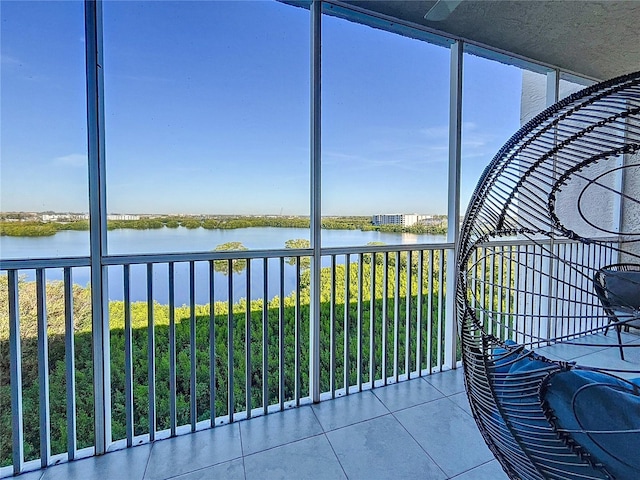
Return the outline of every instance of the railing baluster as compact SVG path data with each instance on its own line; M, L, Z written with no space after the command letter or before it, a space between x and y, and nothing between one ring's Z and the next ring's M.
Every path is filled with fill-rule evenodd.
M489 301L486 305L488 306L490 314L490 321L488 322L490 326L490 332L497 336L500 334L499 328L499 324L497 322L496 313L497 309L495 307L494 301L495 277L496 246L492 246L490 252L489 279L489 294Z
M335 332L336 314L336 255L331 255L330 299L331 297L330 304L330 385L331 399L335 398L336 372L336 336Z
M524 298L523 308L527 317L529 317L530 321L526 323L530 330L533 329L534 323L534 296L533 291L535 286L533 282L534 280L531 266L535 261L535 256L531 252L531 245L525 245L525 256L526 262L522 266L524 270L525 276L524 278L525 282L523 286ZM527 331L526 326L522 333L524 344L531 349L533 347L531 335L531 331Z
M418 254L417 285L417 301L416 324L416 345L415 356L416 366L419 378L422 375L422 350L423 334L422 330L423 302L423 272L424 250L420 250Z
M24 458L24 438L22 392L22 361L20 327L19 302L19 284L16 270L8 270L9 324L10 364L11 399L12 423L12 451L13 473L16 475L22 472Z
M575 332L578 326L579 318L576 311L577 297L578 292L577 287L578 276L575 268L571 268L569 274L571 293L569 296L569 302L571 310L570 316L571 322L571 326L568 330ZM577 244L572 243L570 246L570 261L572 265L576 262L577 252ZM575 338L575 334L571 336Z
M573 293L572 276L572 270L565 261L561 263L563 267L562 282L565 287L565 292L560 299L565 309L565 312L560 321L560 325L556 327L553 336L556 337L565 337L569 332L574 324L574 320L572 320L572 307L569 301ZM571 258L572 252L572 245L565 245L563 259Z
M563 291L561 296L559 296L563 309L562 313L559 327L556 326L555 336L560 336L564 335L565 325L565 321L561 319L569 318L568 317L570 314L568 301L567 303L566 298L571 296L570 283L570 271L567 277L567 267L566 262L562 262L562 276L558 276L563 279L562 280ZM567 247L565 243L562 247L563 252L561 258L566 259L567 251Z
M227 259L228 283L228 304L227 327L227 369L228 381L227 404L229 423L233 422L235 406L234 391L234 327L235 322L233 308L234 299L233 296L233 259Z
M521 250L520 245L515 245L514 251L515 263L513 301L513 317L515 324L512 329L515 333L513 340L517 343L522 343L524 337L519 333L521 330L518 325L518 319L519 315L526 316L526 311L522 312L519 304L520 296L520 280Z
M600 305L597 305L598 302L591 302L591 314L594 315L596 310L600 316L598 320L598 324L602 326L603 322L608 322L609 320L601 315L602 311ZM603 264L599 264L596 255L596 250L594 245L590 245L589 249L590 251L589 255L591 259L590 265L597 265L604 266Z
M344 363L343 380L345 391L345 395L349 395L350 379L350 341L349 334L350 286L350 254L345 254L345 285L344 308Z
M65 349L66 387L67 441L67 456L68 460L74 460L77 446L76 443L76 420L75 377L75 353L73 303L73 290L72 273L70 267L65 267L63 271L64 279L65 328Z
M438 343L438 357L437 355L439 371L442 371L443 365L442 353L443 347L443 284L444 262L445 252L442 248L439 252L439 267L438 278L439 282L438 289L438 335L437 339ZM453 292L449 293L453 295Z
M252 391L251 386L252 371L251 352L251 259L247 259L245 276L246 296L245 325L245 394L246 412L247 418L251 418L251 412L252 408L251 401L251 395Z
M124 344L125 368L125 413L126 431L127 447L133 446L134 427L133 408L133 358L132 335L131 313L130 290L130 265L126 263L123 267L124 311L124 332L125 340Z
M429 376L432 372L433 364L432 354L433 346L433 307L434 285L433 277L434 273L434 251L432 248L429 252L428 283L428 294L427 317L427 368Z
M217 392L216 385L216 334L215 305L215 285L214 281L215 275L214 260L208 261L209 271L209 377L209 395L210 423L211 427L215 426L216 412L216 396Z
M509 339L513 340L513 333L512 323L513 321L511 315L513 303L512 295L516 286L516 279L512 277L512 269L514 250L514 248L510 246L506 246L507 254L506 258L507 264L507 274L506 272L507 285L505 294L506 300L505 315L506 313L505 334L505 339ZM512 278L514 282L514 286L512 288L511 284ZM513 298L515 298L514 294Z
M539 266L536 270L536 274L538 282L538 286L536 292L536 296L538 296L538 303L537 301L538 309L537 315L538 321L538 325L537 336L542 338L542 323L543 313L542 309L543 299L543 279L544 275L542 274L543 270L543 266L545 262L544 253L544 247L540 246L537 246L538 254L540 259ZM539 340L538 341L538 345L540 345Z
M406 277L405 310L406 315L405 318L405 360L404 365L405 373L407 376L407 380L411 378L410 360L411 352L411 323L410 325L411 317L412 282L412 251L408 251L407 254Z
M51 455L50 434L50 415L49 392L49 370L48 347L48 336L47 334L48 326L46 306L46 282L44 269L41 268L36 270L37 308L37 334L39 393L39 408L40 416L39 420L40 436L40 457L42 469L47 467Z
M262 384L263 390L262 394L263 400L263 412L266 416L268 412L269 399L268 380L268 372L269 368L268 361L268 343L269 339L268 320L268 258L263 258L263 298L262 321L262 340L263 346L262 355Z
M301 348L300 330L301 316L300 281L301 273L300 263L301 257L296 257L295 272L295 277L296 281L295 286L295 319L294 334L295 348L294 371L294 397L296 406L300 406L301 386L300 358Z
M590 286L589 283L589 278L581 274L580 279L580 310L578 314L582 320L582 330L584 331L590 328L588 324L589 320L586 309L588 299L587 292ZM590 265L586 261L585 255L586 251L586 245L582 244L580 247L581 265Z
M278 401L279 399L279 406L280 410L284 409L285 378L284 351L284 318L285 314L284 299L285 259L284 257L280 257L280 279L279 290L280 296L279 305L278 332L279 336L278 340L279 352L279 386L278 390L279 394Z
M375 322L375 310L376 304L375 300L376 294L376 276L377 272L376 257L376 253L371 253L371 266L370 273L371 271L370 287L370 304L369 333L370 333L369 340L369 380L372 388L375 388L376 372L376 364L375 351L376 347Z
M169 417L171 437L177 435L177 408L176 403L177 399L176 370L176 336L175 313L175 266L174 262L169 262L168 267L168 284L169 304L169 386L170 384L169 402L170 418Z
M358 391L362 391L362 366L363 360L362 356L363 332L363 255L361 252L358 256L358 271L357 275L358 287L357 312L357 383Z
M196 396L197 392L196 383L197 364L196 328L195 305L195 261L189 262L189 295L190 317L190 409L191 431L195 433L197 422L197 400ZM231 270L229 275L232 275Z
M400 252L395 252L395 277L394 300L394 357L393 374L395 383L399 381L399 348L400 344L399 333L400 303L400 267L401 259Z
M383 300L382 311L383 309L382 318L382 352L381 365L383 384L386 386L388 382L387 366L388 362L388 287L388 263L389 257L388 252L384 252L383 265L384 272L383 273Z
M497 301L496 317L497 335L500 339L504 340L505 331L504 330L504 317L503 296L505 286L504 277L504 270L505 246L498 246L498 252L495 256L496 261L499 261L498 266Z
M486 293L486 275L487 267L486 263L487 251L486 247L481 247L481 263L480 261L481 268L480 289L480 304L481 308L480 313L480 321L482 325L487 325L486 312L487 308ZM492 329L490 323L487 330L490 335L492 333ZM442 289L442 284L440 284L439 289ZM441 365L439 360L440 367ZM440 309L440 303L439 306Z
M147 263L147 297L148 319L148 343L147 347L148 361L148 401L149 423L149 431L150 441L155 441L155 436L157 423L156 416L156 411L155 358L155 335L154 314L153 291L153 263Z

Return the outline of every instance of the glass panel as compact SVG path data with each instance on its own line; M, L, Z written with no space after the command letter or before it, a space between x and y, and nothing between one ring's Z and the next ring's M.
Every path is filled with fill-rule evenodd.
M1 65L0 71L2 88L1 118L0 230L0 248L2 259L89 255L88 214L86 104L83 3L79 2L2 2Z
M110 224L109 253L209 251L223 244L238 243L249 249L283 248L286 240L297 238L309 239L309 11L276 2L105 2L104 7L105 95L107 154L107 199Z
M449 49L330 16L326 14L323 18L322 99L322 194L323 228L322 241L324 246L364 245L371 242L381 242L389 244L443 241L446 229L448 152Z
M465 212L473 192L485 168L503 145L522 125L546 108L546 75L470 54L464 54L463 99L463 114L460 200L461 204L461 215Z

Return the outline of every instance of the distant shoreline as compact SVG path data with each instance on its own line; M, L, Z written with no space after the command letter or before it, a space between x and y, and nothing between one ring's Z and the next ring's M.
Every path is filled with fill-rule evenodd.
M232 216L226 215L212 216L167 216L147 217L131 220L107 220L107 230L124 229L134 229L141 230L183 227L189 229L195 229L199 228L224 230L257 227L296 228L310 228L310 217L294 216ZM446 216L437 216L436 221L429 224L419 224L408 227L404 227L400 225L389 225L373 226L369 216L346 216L342 217L328 216L322 218L322 229L376 231L388 233L441 234L446 234ZM41 237L52 236L61 231L84 231L89 230L89 220L55 221L27 221L16 219L8 219L4 213L0 224L0 236L25 237Z

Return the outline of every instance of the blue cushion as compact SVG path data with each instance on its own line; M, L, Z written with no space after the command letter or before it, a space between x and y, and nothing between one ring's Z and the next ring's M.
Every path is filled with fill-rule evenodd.
M520 350L500 348L494 348L492 351L492 357L494 361L494 373L505 374L509 372L513 364L522 360L529 351L525 349ZM506 340L504 345L517 347L517 343L512 340Z
M558 369L558 365L554 362L536 359L531 356L525 356L511 364L508 374L497 385L497 401L502 407L502 413L505 419L496 419L496 425L505 425L504 420L508 421L511 427L516 430L516 434L522 442L521 446L527 454L537 456L543 471L547 473L554 472L558 467L558 460L563 462L562 469L565 473L573 475L577 478L599 478L600 474L574 454L571 448L558 439L543 411L537 382ZM547 457L539 453L546 451L554 454Z
M575 370L554 373L547 381L544 399L551 410L552 420L558 429L568 429L568 436L592 455L595 460L603 464L607 470L614 478L627 479L640 479L640 390L636 387L616 378L596 372ZM613 431L621 433L596 433L600 431ZM640 382L638 378L634 382Z

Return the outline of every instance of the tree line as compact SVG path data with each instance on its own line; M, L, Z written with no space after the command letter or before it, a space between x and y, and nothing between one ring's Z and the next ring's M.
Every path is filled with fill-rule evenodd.
M136 220L107 220L107 230L124 229L137 229L141 230L184 227L190 229L202 228L207 229L232 229L256 227L295 228L310 228L310 217L290 216L205 216L201 217L169 216L161 216L153 218L143 218ZM376 231L395 233L438 234L446 234L446 217L439 223L431 225L416 225L409 227L403 227L399 225L391 225L373 226L369 216L322 217L322 229L347 230ZM51 236L60 231L71 230L89 230L89 221L85 220L66 222L8 221L0 221L0 236L33 237Z

